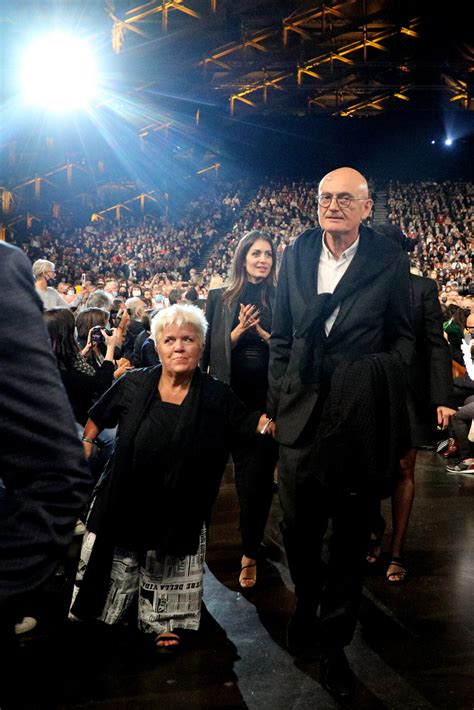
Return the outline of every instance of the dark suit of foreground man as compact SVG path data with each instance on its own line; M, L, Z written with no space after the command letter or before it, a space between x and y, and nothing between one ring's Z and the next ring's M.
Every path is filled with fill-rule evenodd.
M283 516L282 529L298 606L288 628L288 646L294 653L313 643L316 634L322 645L322 683L340 698L350 693L350 671L342 649L352 640L358 614L370 520L369 510L375 496L389 493L390 483L398 473L398 458L410 444L404 437L404 368L411 363L414 341L409 312L409 268L407 256L360 223L371 213L372 203L365 178L352 168L340 168L326 175L319 184L319 228L306 231L285 251L279 277L270 349L268 414L276 420L275 435L280 444L279 480ZM321 548L329 517L333 523L326 574L321 564ZM315 624L319 607L320 625Z
M0 454L0 648L12 640L14 624L20 621L27 606L26 598L33 593L53 574L73 535L75 522L82 511L92 483L91 474L85 462L71 409L62 384L42 317L42 304L35 291L30 264L27 258L18 248L0 242L0 294L2 306L0 312L0 428L2 435ZM2 696L11 677L4 666L0 691Z

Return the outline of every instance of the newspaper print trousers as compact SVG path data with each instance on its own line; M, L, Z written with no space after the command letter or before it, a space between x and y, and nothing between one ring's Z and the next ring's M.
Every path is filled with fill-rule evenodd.
M108 624L113 624L118 622L138 596L138 629L148 633L161 633L175 629L198 630L200 621L203 586L203 575L206 546L206 531L204 526L201 532L197 554L183 557L161 555L155 550L149 550L142 558L133 550L116 547L114 551L109 590L102 613L98 619ZM80 586L91 555L96 537L95 533L85 532L71 605L80 591ZM70 613L70 619L75 620L74 616Z

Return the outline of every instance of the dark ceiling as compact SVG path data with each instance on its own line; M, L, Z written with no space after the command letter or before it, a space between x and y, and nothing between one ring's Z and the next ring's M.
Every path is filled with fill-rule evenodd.
M446 3L384 0L354 0L322 2L293 0L176 0L172 2L152 2L138 7L132 2L117 3L107 19L115 45L116 57L134 92L138 92L145 100L160 93L191 101L202 109L213 107L230 115L275 114L303 115L309 113L349 116L364 116L390 111L429 110L468 110L474 108L474 43L465 2L448 7Z
M23 44L22 32L26 26L47 27L62 21L81 36L89 35L99 51L114 86L146 104L169 99L190 103L197 111L215 110L234 116L322 113L345 116L363 116L391 111L430 110L473 110L474 41L468 15L469 2L448 3L422 0L353 0L320 2L306 0L161 0L141 4L127 0L44 0L36 2L18 0L0 14L0 26L4 39L8 34L16 44Z
M141 4L128 0L18 0L0 9L0 90L5 128L0 142L6 174L29 174L45 169L54 161L48 136L55 134L54 145L68 158L84 151L92 163L106 145L119 163L134 175L145 172L149 182L156 179L156 165L169 174L181 163L186 174L206 169L217 161L224 164L240 160L244 167L288 174L301 174L306 162L308 175L316 165L353 164L363 159L374 173L386 174L387 164L402 177L408 164L433 175L432 162L442 141L453 132L458 146L451 151L452 173L472 172L471 146L474 135L474 40L468 2L448 3L423 0L355 0L319 2L312 0L159 0ZM104 95L88 131L74 133L68 144L65 135L66 121L53 125L43 116L12 115L10 100L16 92L16 65L20 52L33 35L58 25L89 39L95 49L105 78ZM16 165L12 165L8 145L16 139ZM34 128L26 127L19 139L26 118L35 120ZM164 168L164 152L171 155L169 167ZM439 172L447 173L445 155ZM137 162L147 162L143 172Z

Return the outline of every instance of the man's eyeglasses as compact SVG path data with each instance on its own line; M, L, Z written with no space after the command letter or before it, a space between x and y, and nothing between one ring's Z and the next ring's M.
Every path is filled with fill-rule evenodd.
M319 205L324 208L328 208L331 204L334 198L340 208L349 208L353 201L365 201L369 199L368 197L361 198L357 198L349 195L340 195L320 194L317 198Z

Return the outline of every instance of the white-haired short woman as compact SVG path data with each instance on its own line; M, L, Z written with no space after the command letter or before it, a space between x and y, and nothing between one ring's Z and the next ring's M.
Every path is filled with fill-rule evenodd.
M90 410L83 438L86 456L90 456L95 438L102 429L118 426L115 451L109 462L107 473L94 497L87 522L70 618L95 618L110 624L120 620L138 595L138 625L142 631L156 633L156 649L162 653L176 653L181 642L176 630L196 630L199 626L207 526L231 446L236 438L251 438L263 429L268 420L265 415L249 411L234 394L228 385L200 371L198 366L205 340L207 321L198 307L178 304L162 310L153 319L150 326L162 365L128 372L112 386Z

